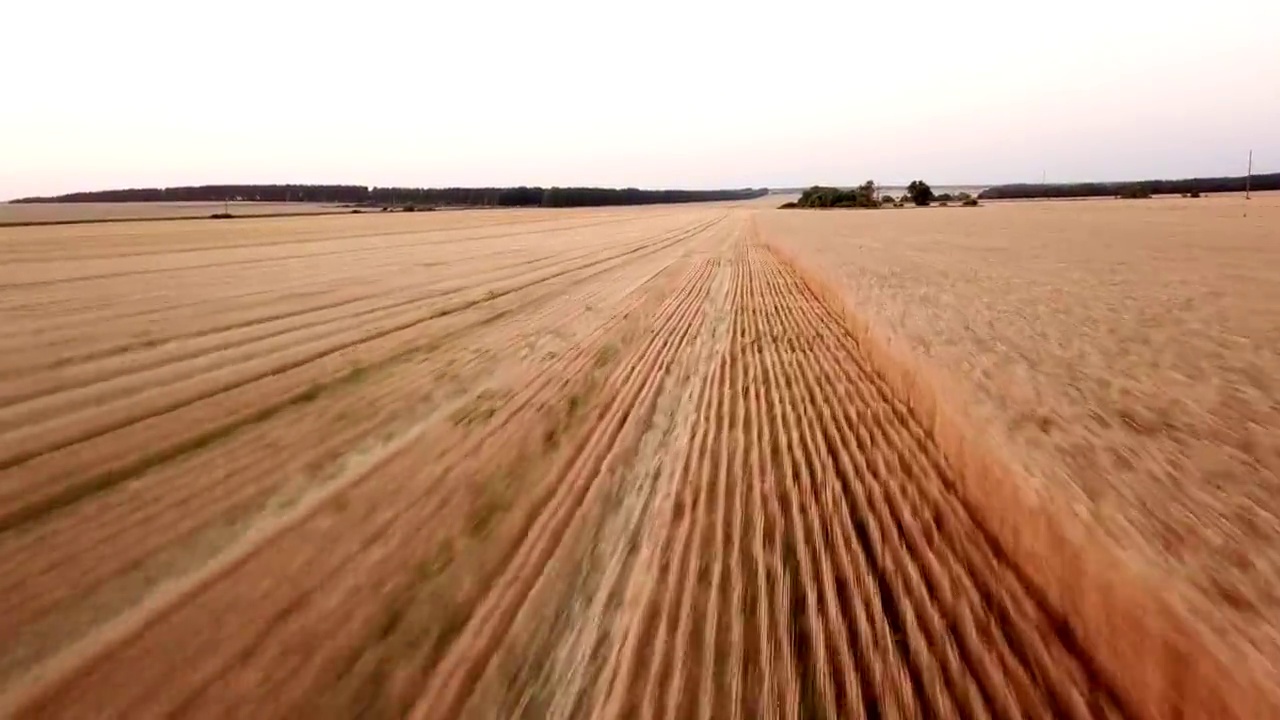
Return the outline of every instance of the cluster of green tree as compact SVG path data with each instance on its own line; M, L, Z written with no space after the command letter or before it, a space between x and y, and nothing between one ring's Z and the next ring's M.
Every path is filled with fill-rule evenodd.
M855 188L845 189L826 186L813 186L803 191L800 198L796 203L797 207L814 208L853 207L877 207L880 203L876 193L876 186L873 180L867 182Z
M927 206L936 199L935 194L930 186L922 180L915 180L908 185L906 194L903 195L900 202L904 204L910 202L918 206Z
M907 192L898 200L889 195L877 196L877 186L874 181L868 181L854 188L841 188L825 186L813 186L803 191L799 200L793 203L788 203L782 207L824 208L871 208L891 205L898 207L908 204L927 206L936 199L943 201L960 200L977 204L966 192L954 197L948 193L936 197L930 186L922 180L915 180L908 185Z
M123 202L206 202L243 201L328 203L371 207L401 205L437 206L442 205L517 207L541 206L560 207L678 203L751 199L767 195L768 189L712 190L708 191L619 189L574 187L570 188L513 187L501 188L390 188L343 185L206 185L168 188L144 188L74 193L60 196L23 198L12 202L21 203Z
M1216 192L1243 192L1246 188L1246 176L1197 178L1171 180L1154 180L1131 182L1099 182L1048 184L1016 184L1000 185L989 188L979 194L980 199L1064 198L1087 197L1148 197L1154 194L1184 194ZM1253 175L1249 186L1255 191L1280 190L1280 173Z

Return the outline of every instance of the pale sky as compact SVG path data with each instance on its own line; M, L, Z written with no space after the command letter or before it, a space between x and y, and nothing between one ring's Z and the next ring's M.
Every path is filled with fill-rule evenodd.
M117 187L260 182L320 182L412 186L540 184L703 188L925 179L936 184L1085 180L1244 174L1247 150L1255 150L1255 171L1280 171L1280 0L1127 0L912 2L657 0L621 3L593 0L351 3L229 0L216 3L138 0L13 0L0 4L0 198Z

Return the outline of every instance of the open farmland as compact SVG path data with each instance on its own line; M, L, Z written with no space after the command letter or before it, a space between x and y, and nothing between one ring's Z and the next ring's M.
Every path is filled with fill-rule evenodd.
M865 330L860 303L878 318L890 301L823 277L860 266L859 239L902 224L868 263L888 273L934 256L904 240L944 242L952 222L983 222L1033 206L893 213L781 213L755 204L568 211L543 210L146 223L0 229L0 712L20 717L147 716L610 717L1169 717L1179 710L1219 717L1257 716L1264 698L1247 673L1235 673L1109 546L1089 545L983 443L988 428L949 420L911 365ZM1010 241L998 235L1010 274L1022 266ZM1062 564L1044 562L1047 538Z
M333 204L289 202L164 202L84 202L80 203L38 203L28 204L0 203L0 227L10 225L89 222L171 218L204 218L227 209L234 215L243 216L342 213L347 211Z
M948 208L882 213L773 213L761 215L761 227L782 238L801 264L821 271L880 338L894 338L905 354L923 358L953 406L966 407L1011 462L1106 533L1113 545L1164 585L1232 651L1237 663L1275 679L1280 658L1280 194L1267 193L1246 201L1239 195L1194 199L995 203L976 209Z

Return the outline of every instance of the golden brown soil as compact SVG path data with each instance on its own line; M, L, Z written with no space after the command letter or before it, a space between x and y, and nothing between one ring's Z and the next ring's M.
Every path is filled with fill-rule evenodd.
M519 211L23 228L0 231L0 714L20 716L397 717L1167 717L1176 713L1244 718L1272 708L1264 681L1234 668L1147 576L1031 492L1027 480L987 446L987 429L945 406L910 358L881 343L826 273L858 257L824 240L877 214L774 212L753 204L568 211ZM900 221L927 222L934 211L909 212Z

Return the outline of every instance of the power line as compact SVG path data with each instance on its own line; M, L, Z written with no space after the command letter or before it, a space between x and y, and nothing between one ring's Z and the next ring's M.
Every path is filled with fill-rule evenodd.
M1248 168L1246 178L1246 200L1250 199L1251 187L1252 163L1253 151L1250 149L1248 157Z

